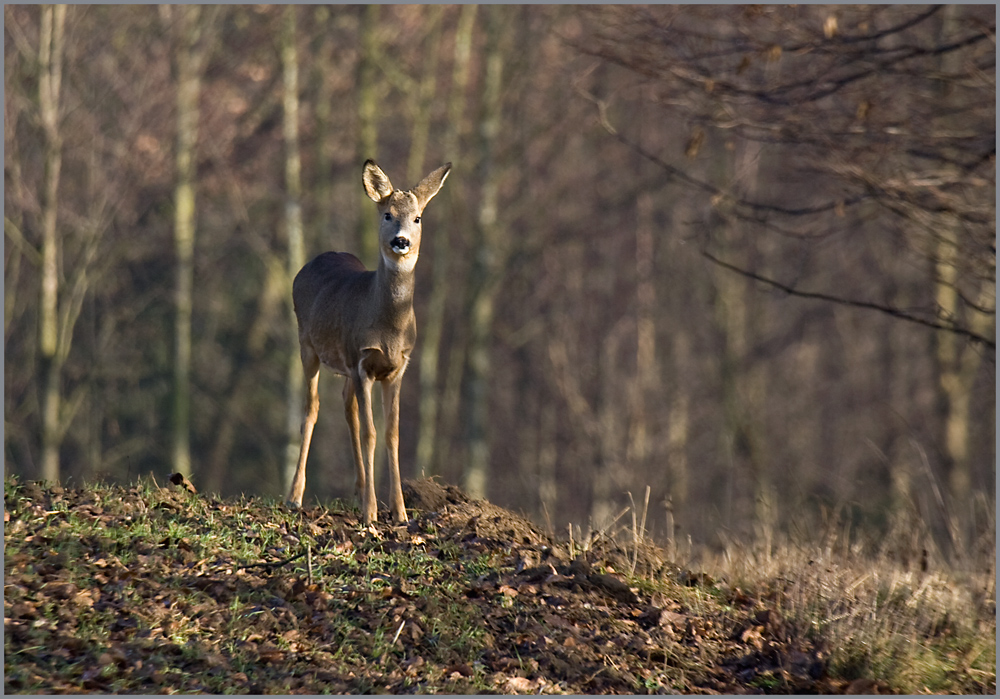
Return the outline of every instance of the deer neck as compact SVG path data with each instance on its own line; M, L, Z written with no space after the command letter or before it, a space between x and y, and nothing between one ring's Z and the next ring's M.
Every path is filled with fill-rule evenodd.
M393 318L406 315L412 312L415 283L415 276L412 266L407 270L403 270L388 264L381 254L376 272L376 280L375 291L377 295L377 303L385 316Z

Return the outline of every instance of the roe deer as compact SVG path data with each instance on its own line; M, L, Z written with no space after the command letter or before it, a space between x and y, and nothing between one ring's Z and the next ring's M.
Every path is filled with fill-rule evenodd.
M414 274L421 238L421 215L428 202L439 192L450 170L450 162L428 174L412 191L395 191L389 179L372 160L365 161L362 180L366 194L377 204L379 219L379 261L376 271L367 271L361 261L350 253L324 252L305 265L296 276L293 285L293 302L298 325L301 359L308 387L300 455L286 504L297 508L302 505L308 452L319 409L318 384L320 363L347 378L343 392L356 469L356 491L360 498L364 524L375 521L377 513L374 479L375 428L372 413L372 384L378 380L382 386L390 482L391 512L397 523L407 521L400 481L398 457L398 425L400 385L417 335L413 308Z

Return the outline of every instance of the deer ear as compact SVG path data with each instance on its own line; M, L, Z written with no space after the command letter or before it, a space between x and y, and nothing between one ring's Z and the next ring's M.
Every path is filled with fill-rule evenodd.
M376 203L387 197L393 192L393 188L389 179L373 160L370 159L365 162L363 172L363 184L366 194Z
M413 192L418 202L419 207L422 211L426 205L440 190L453 165L449 162L429 174L414 188Z

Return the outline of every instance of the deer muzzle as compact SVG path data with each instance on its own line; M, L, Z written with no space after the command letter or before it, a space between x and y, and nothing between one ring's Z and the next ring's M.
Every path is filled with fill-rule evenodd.
M398 236L393 238L390 244L391 249L396 253L402 255L407 253L410 248L410 240L402 236Z

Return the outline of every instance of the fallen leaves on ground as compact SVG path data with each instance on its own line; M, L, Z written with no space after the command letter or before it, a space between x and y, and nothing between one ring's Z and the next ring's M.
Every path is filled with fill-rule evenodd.
M709 579L672 569L651 546L629 549L609 540L595 541L585 554L540 532L526 520L485 502L471 500L455 488L424 480L407 486L407 504L413 518L406 526L361 525L354 511L316 507L295 511L262 500L224 500L148 483L128 488L101 486L76 490L8 480L5 496L5 683L6 692L411 693L646 693L845 692L861 686L828 679L822 650L794 635L775 610L739 591L730 594ZM622 575L633 568L645 577Z

